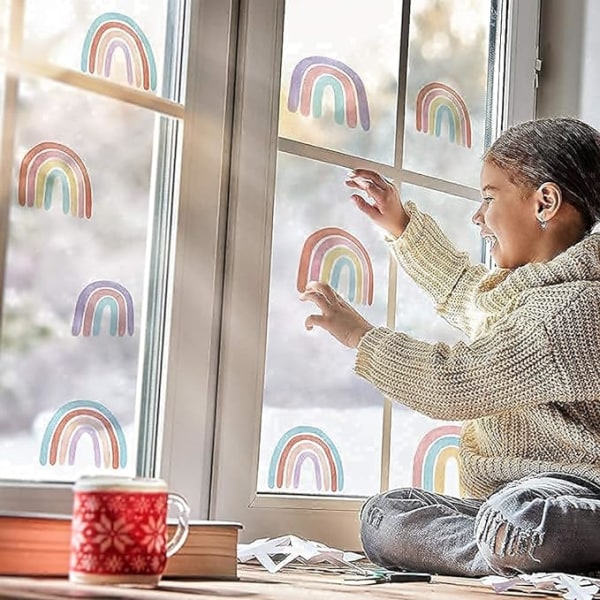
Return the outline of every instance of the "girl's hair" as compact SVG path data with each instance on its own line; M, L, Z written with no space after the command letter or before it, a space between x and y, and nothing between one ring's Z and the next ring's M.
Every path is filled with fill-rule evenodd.
M530 189L536 189L545 182L552 182L560 187L564 200L577 208L583 217L588 231L600 218L600 132L582 121L566 117L533 120L520 123L503 132L485 153L483 160L494 164L506 173L513 184Z

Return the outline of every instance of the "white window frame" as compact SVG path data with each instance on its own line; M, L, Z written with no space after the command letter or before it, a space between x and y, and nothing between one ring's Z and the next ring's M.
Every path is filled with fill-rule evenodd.
M293 532L348 548L357 547L357 511L363 499L302 498L256 494L266 336L278 112L284 0L191 0L187 88L184 111L179 200L176 215L176 239L170 267L170 301L165 308L167 341L160 381L161 411L156 417L155 459L140 465L140 473L164 477L172 488L188 497L194 518L230 519L244 523L243 539ZM503 127L535 115L535 66L540 0L510 0L506 14L507 84L501 98ZM0 485L0 510L70 513L72 496L70 485L30 483ZM7 215L9 194L0 188L0 214ZM0 235L5 235L6 219L0 219ZM243 275L253 273L251 287Z
M194 519L208 517L221 311L227 198L228 194L233 88L236 44L237 0L188 0L189 28L186 95L184 106L132 90L128 92L136 102L179 119L182 132L179 185L174 192L179 201L172 216L175 226L168 273L161 274L169 286L168 305L158 308L164 312L165 341L160 368L149 387L140 379L138 396L149 392L152 385L158 388L159 402L154 402L155 408L144 415L140 430L152 432L146 440L149 451L138 457L137 474L162 477L189 501ZM71 484L0 481L0 511L13 511L70 514L72 507ZM91 77L48 64L19 59L20 39L12 39L11 57L0 56L0 65L8 69L6 93L16 99L18 74L38 75L67 83L74 80L90 91L121 97L125 89L108 81L97 82ZM0 190L0 239L6 239L11 186L8 180ZM3 172L12 172L13 140L9 135L0 154L0 167L4 165ZM15 31L20 30L22 15L13 13ZM4 271L4 257L0 255L0 277ZM146 332L141 347L148 341ZM142 367L148 368L145 355Z
M278 120L284 0L242 0L241 5L234 131L230 216L226 262L215 457L210 516L216 519L232 519L244 523L243 540L293 533L346 549L358 548L358 514L363 498L306 497L256 492L264 379L275 169L278 146ZM506 71L506 86L495 100L500 111L502 129L519 120L533 118L535 111L535 64L539 18L539 1L523 2L508 0L498 28L507 54L500 62ZM344 164L351 168L369 163L357 158L356 164L344 157ZM282 151L294 143L284 139ZM468 195L478 197L480 192L473 190ZM323 150L323 156L336 154ZM253 273L250 286L247 273Z

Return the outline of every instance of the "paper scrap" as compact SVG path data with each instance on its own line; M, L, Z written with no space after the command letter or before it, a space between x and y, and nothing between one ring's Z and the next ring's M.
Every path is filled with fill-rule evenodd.
M498 593L516 590L527 593L528 591L533 594L538 590L554 591L560 593L565 600L592 600L600 597L598 593L600 589L600 579L585 577L555 572L553 573L544 573L522 574L513 577L489 576L481 579L482 583L490 586Z
M244 563L252 560L256 560L271 573L275 573L291 562L295 561L299 563L312 565L325 563L340 567L353 567L352 562L361 559L363 555L331 548L318 542L303 539L293 535L286 535L276 538L266 538L258 539L248 544L238 544L237 553L238 561Z

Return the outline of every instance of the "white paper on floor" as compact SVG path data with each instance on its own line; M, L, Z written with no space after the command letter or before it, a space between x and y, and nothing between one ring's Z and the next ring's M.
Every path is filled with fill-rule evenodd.
M275 573L288 564L294 561L301 564L308 564L313 565L326 563L338 567L353 567L352 562L361 559L363 555L331 548L318 542L307 540L291 535L285 535L277 538L270 538L258 539L248 544L238 544L237 551L238 561L244 563L252 560L256 560L271 573Z
M567 600L591 600L595 598L599 598L598 594L600 587L600 579L570 575L562 573L535 573L533 574L522 574L514 577L490 576L481 579L482 583L489 585L498 593L517 590L523 592L538 595L539 591L551 591L560 593Z

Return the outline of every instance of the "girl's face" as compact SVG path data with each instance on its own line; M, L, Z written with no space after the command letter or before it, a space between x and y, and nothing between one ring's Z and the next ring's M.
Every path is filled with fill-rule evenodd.
M481 185L482 203L471 220L480 227L481 236L485 239L494 261L498 267L512 269L536 261L536 243L542 231L536 215L535 191L528 193L510 182L505 172L493 164L484 161L481 172Z

